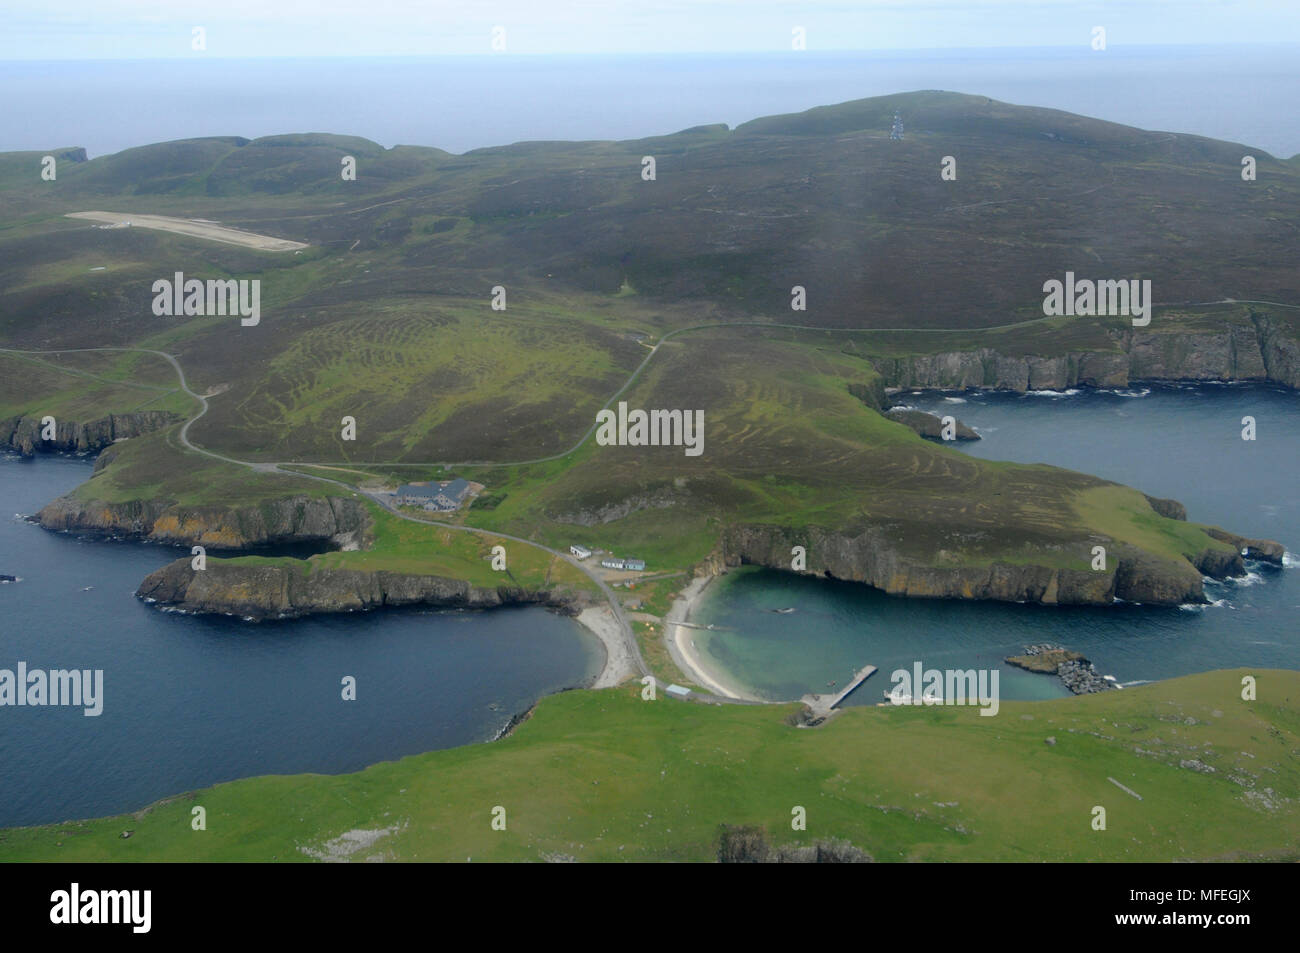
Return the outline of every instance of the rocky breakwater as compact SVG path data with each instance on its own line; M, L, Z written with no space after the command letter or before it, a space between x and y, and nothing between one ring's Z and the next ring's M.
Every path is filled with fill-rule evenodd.
M48 530L107 537L140 539L177 545L199 545L220 549L247 549L261 546L304 543L317 543L340 549L355 549L365 545L370 529L370 517L361 500L348 497L315 498L296 496L243 505L189 505L163 499L116 501L84 499L75 491L48 504L35 516L35 521Z
M1074 569L1028 563L994 561L977 565L936 565L919 556L902 552L906 531L895 525L875 525L852 530L835 530L815 526L796 528L753 524L731 526L722 534L722 554L726 565L752 564L790 572L792 546L806 547L808 573L836 579L861 582L892 594L914 597L1001 601L1055 605L1112 605L1117 599L1151 605L1176 605L1205 602L1203 575L1218 578L1246 573L1240 554L1242 547L1260 555L1276 553L1280 563L1282 547L1273 541L1243 539L1216 529L1227 540L1240 544L1237 553L1224 548L1208 548L1195 559L1162 559L1127 546L1113 544L1110 565L1106 570Z
M56 419L53 439L42 438L43 427L39 416L20 416L0 420L0 445L28 457L42 451L93 452L101 450L119 440L137 436L167 427L179 419L176 415L161 411L143 411L126 414L112 414L86 422L81 422Z
M135 593L143 601L195 613L227 614L254 620L288 618L315 613L366 611L386 606L420 605L465 608L487 608L508 605L543 605L573 616L583 608L589 598L585 593L565 588L541 589L507 586L489 588L474 586L463 580L378 570L372 571L321 567L287 560L280 564L244 564L209 559L204 570L196 571L188 558L179 559L148 575Z
M1025 655L1006 657L1006 662L1029 671L1050 674L1055 673L1073 694L1089 694L1116 688L1115 683L1099 674L1092 663L1081 654L1050 643L1026 646Z

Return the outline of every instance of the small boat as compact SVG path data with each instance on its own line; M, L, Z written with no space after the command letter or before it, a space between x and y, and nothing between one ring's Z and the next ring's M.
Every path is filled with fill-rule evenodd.
M780 614L788 614L797 611L796 607L784 607L771 610L770 611Z

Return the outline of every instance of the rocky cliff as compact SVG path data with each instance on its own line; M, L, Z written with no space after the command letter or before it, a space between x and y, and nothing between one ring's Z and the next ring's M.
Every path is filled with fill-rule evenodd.
M1032 390L1059 390L1075 386L1124 387L1137 380L1242 381L1269 381L1300 389L1300 344L1281 323L1257 314L1251 324L1232 324L1221 330L1198 332L1156 331L1129 329L1110 332L1111 349L1074 350L1058 356L1006 355L991 347L893 358L871 358L887 387L957 390L972 388L1002 389L1022 392Z
M114 502L81 499L70 493L45 506L34 519L45 529L88 535L133 538L179 545L202 545L215 548L236 549L291 543L320 543L343 549L356 549L364 544L370 528L370 517L362 501L347 497L312 498L296 496L247 505L186 505L163 499Z
M588 599L584 593L563 588L540 590L504 586L484 589L456 579L389 572L312 567L302 563L271 565L245 565L210 559L205 570L195 571L188 558L179 559L148 575L135 593L142 600L197 613L221 613L259 620L286 618L312 613L364 611L385 606L421 605L473 608L531 604L551 607L575 615Z
M943 420L940 416L922 411L897 408L893 408L885 412L885 416L906 426L922 437L938 440L943 440ZM979 434L959 420L954 417L954 439L960 441L976 441L981 439Z
M180 419L175 414L159 411L143 411L127 414L113 414L86 422L80 422L55 419L55 437L49 441L42 438L41 418L36 416L24 416L0 419L0 445L29 457L40 451L58 451L91 452L103 449L118 440L137 436L166 427Z
M880 528L869 528L853 535L817 527L791 528L759 525L741 525L728 528L721 543L727 565L751 564L790 571L792 545L807 547L807 572L842 580L859 581L893 594L914 597L969 599L1065 605L1110 605L1117 599L1145 604L1172 605L1204 602L1203 575L1218 578L1245 574L1241 553L1245 549L1250 557L1281 563L1282 546L1271 541L1243 539L1216 529L1217 538L1240 545L1236 553L1209 547L1193 560L1167 560L1124 546L1112 546L1113 564L1106 570L1096 571L1019 563L993 562L988 565L941 567L902 554Z

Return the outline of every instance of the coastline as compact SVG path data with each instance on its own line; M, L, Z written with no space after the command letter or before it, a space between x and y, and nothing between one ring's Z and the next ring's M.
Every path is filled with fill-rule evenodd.
M601 669L589 687L595 689L614 687L638 672L638 666L626 641L622 636L621 628L609 605L602 604L585 608L575 617L576 621L594 635L600 642L605 652L605 659Z
M706 670L693 643L689 628L677 623L690 621L691 614L699 604L706 589L713 580L714 576L700 576L695 578L678 595L665 618L665 639L672 659L686 677L720 697L767 704L769 700L761 698L730 685Z

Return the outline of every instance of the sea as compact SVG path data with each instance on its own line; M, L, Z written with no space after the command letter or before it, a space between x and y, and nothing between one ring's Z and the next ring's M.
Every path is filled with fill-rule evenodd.
M980 458L1049 464L1087 472L1184 503L1191 521L1220 526L1246 536L1276 539L1286 546L1285 568L1249 561L1245 578L1205 584L1210 605L1167 607L1128 605L1095 608L902 599L861 585L751 568L719 577L706 592L692 618L717 630L691 630L705 667L724 683L770 700L796 699L805 693L836 691L867 663L879 668L844 704L876 704L893 685L892 672L915 668L997 670L1002 699L1036 699L1069 694L1057 677L1026 672L1003 662L1032 644L1052 642L1084 654L1100 671L1125 686L1201 671L1247 666L1300 669L1300 497L1295 484L1300 455L1300 397L1284 389L1260 385L1150 384L1115 390L1038 391L1025 394L973 391L960 394L901 393L894 403L956 418L979 432L981 441L953 443L961 451ZM1242 440L1243 417L1255 417L1256 440Z
M1016 104L1048 107L1149 129L1193 134L1238 142L1281 158L1300 153L1300 124L1294 104L1300 101L1300 45L1128 46L1113 41L1105 52L1080 47L776 53L249 59L192 58L168 60L0 61L0 152L83 146L91 157L156 142L203 136L259 136L310 131L362 136L388 147L399 144L434 146L456 153L520 141L635 139L717 122L734 126L751 119L867 97L917 90L939 89L985 96Z
M604 651L595 637L571 619L534 606L476 611L402 609L259 623L162 611L135 598L134 591L144 576L189 551L155 544L85 539L44 530L22 518L90 477L93 462L87 457L44 455L28 460L0 453L0 572L21 580L0 585L0 669L103 669L103 712L93 717L74 707L0 707L0 826L22 826L136 810L159 798L233 779L261 774L340 773L426 751L490 740L544 695L587 683L603 665ZM344 700L344 677L355 678L355 700Z
M389 611L261 624L160 612L132 596L139 579L181 553L164 547L52 535L21 519L90 476L86 458L0 456L0 572L22 578L0 587L0 667L104 669L104 712L90 719L78 709L0 709L0 826L27 825L133 810L164 796L238 777L270 773L343 772L422 751L490 739L538 697L588 680L603 657L596 640L570 620L533 608L472 612ZM1300 49L1293 45L1112 47L1103 53L1084 48L704 55L0 62L0 152L83 146L92 157L150 143L199 136L326 132L459 152L525 140L639 138L909 90L944 89L1063 110L1140 127L1227 139L1283 158L1300 152ZM715 583L699 613L726 628L706 637L706 662L720 674L772 699L820 691L868 662L882 668L848 703L874 701L889 671L920 658L929 667L1001 666L1003 656L1049 639L1086 653L1102 671L1127 684L1230 665L1300 667L1298 573L1256 566L1245 580L1210 587L1213 607L1088 609L899 600L859 586L764 572L737 572ZM953 411L986 439L961 451L992 458L1046 462L1096 473L1186 503L1192 518L1300 546L1295 480L1300 423L1296 395L1260 387L1150 387L1115 393L903 395L914 407ZM1003 697L1048 697L1065 692L1056 679L1002 668ZM1259 439L1243 446L1238 421L1246 412L1258 416ZM341 679L357 680L356 701L341 700Z

